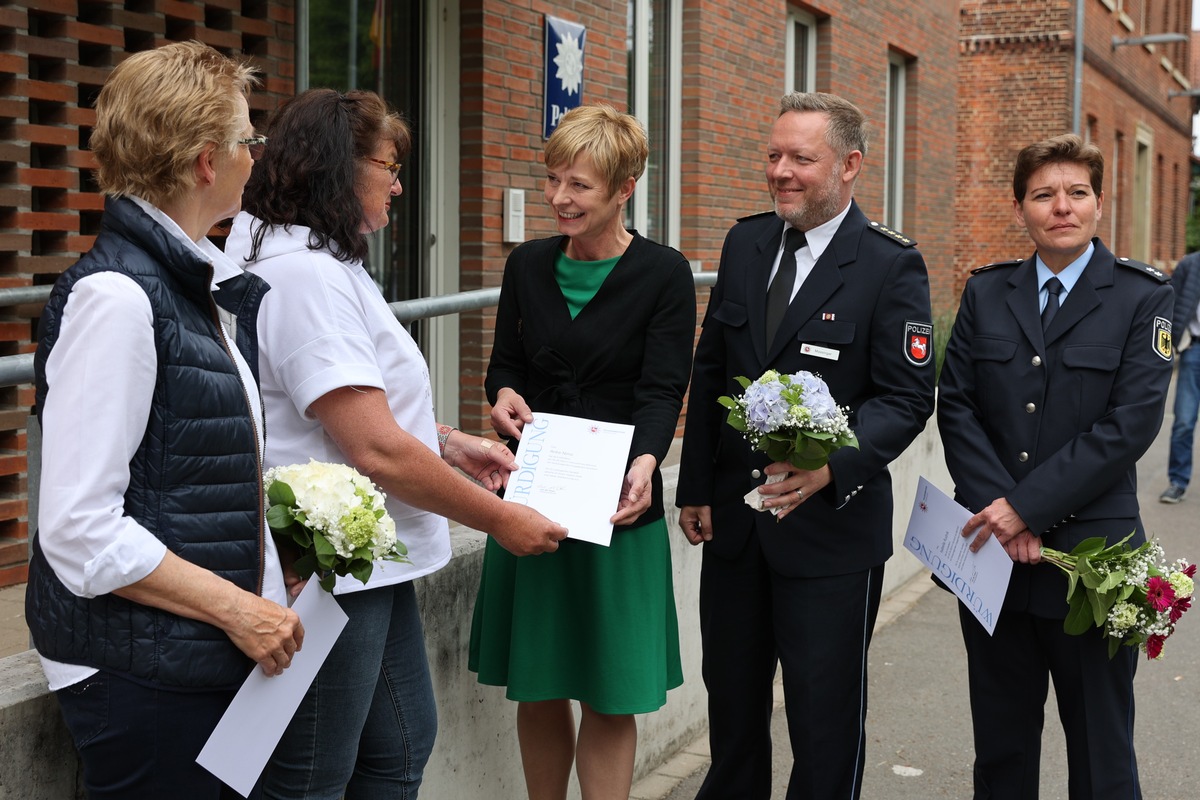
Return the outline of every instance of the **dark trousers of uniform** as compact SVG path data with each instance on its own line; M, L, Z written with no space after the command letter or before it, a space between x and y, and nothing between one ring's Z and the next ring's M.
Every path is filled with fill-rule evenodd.
M1079 637L1064 633L1061 619L1042 618L1026 613L1003 610L992 637L960 602L959 616L968 658L969 682L976 757L974 769L974 800L1034 800L1038 799L1041 743L1049 678L1053 678L1058 709L1066 738L1070 800L1140 800L1141 794L1134 748L1134 707L1133 680L1140 650L1123 646L1110 661L1106 641L1096 628Z
M735 560L725 560L704 552L700 592L700 617L703 646L703 676L708 693L712 764L696 800L770 800L772 768L770 719L773 705L773 681L777 663L781 663L793 763L787 794L788 800L855 800L860 796L865 754L865 722L867 706L867 652L880 601L883 566L845 575L815 578L788 578L772 570L764 558L755 535Z

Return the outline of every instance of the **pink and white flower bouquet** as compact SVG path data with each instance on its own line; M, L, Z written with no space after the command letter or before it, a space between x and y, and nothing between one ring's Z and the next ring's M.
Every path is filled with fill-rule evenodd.
M1085 539L1068 553L1045 547L1041 550L1042 560L1059 567L1068 577L1067 598L1070 608L1064 623L1064 631L1077 636L1094 627L1101 629L1108 642L1110 658L1123 646L1140 647L1149 659L1160 659L1165 641L1173 634L1181 617L1191 606L1196 565L1180 559L1167 566L1162 546L1152 539L1135 548L1129 547L1128 537L1109 547L1101 537Z

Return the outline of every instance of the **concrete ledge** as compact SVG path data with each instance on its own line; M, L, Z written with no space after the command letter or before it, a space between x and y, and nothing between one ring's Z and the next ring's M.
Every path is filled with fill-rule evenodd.
M62 720L56 700L49 691L36 653L32 650L0 659L0 800L71 800L84 797L79 783L79 763L70 737Z
M515 704L505 699L503 688L478 685L467 667L471 614L481 571L484 535L468 529L455 527L452 531L454 557L446 568L417 582L417 593L423 609L426 644L438 703L440 735L424 779L431 796L517 798L525 795L515 723ZM35 653L29 651L0 660L0 800L67 800L82 796L77 789L78 761L54 699L49 693ZM678 467L663 469L685 683L669 693L663 710L638 717L639 737L635 781L655 773L670 781L659 768L669 761L675 773L706 757L701 736L706 729L706 695L700 675L701 652L697 604L701 549L689 546L679 532L673 503ZM919 563L900 546L919 476L924 475L942 487L951 486L933 421L925 432L891 468L895 501L893 532L897 553L887 564L884 595L891 595L922 569ZM580 797L572 777L571 798ZM639 792L651 791L646 784L639 784Z

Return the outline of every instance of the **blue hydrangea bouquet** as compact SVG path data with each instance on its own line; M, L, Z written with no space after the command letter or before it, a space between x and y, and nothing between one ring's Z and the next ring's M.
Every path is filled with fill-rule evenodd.
M726 423L742 432L753 448L763 452L774 462L787 462L800 469L814 470L826 465L831 454L842 447L857 447L857 440L850 428L846 409L836 404L825 381L815 374L803 371L788 375L769 370L753 382L739 375L734 379L746 390L738 397L720 396L717 401L729 411Z

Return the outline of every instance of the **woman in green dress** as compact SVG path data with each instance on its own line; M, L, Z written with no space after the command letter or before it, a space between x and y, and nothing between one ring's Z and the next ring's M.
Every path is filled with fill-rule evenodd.
M506 263L486 384L493 426L502 437L518 438L536 411L635 425L621 498L613 516L614 531L610 547L567 538L555 554L520 559L488 543L472 627L470 665L482 684L507 686L507 697L518 702L518 735L530 799L564 799L573 762L585 800L629 797L638 732L633 715L661 708L668 690L682 684L668 534L665 522L659 466L672 442L689 376L696 315L694 283L687 260L675 250L650 241L624 226L624 210L646 165L649 144L638 120L606 106L583 106L567 113L545 145L545 193L561 235L517 246ZM580 702L582 716L577 735L571 700ZM570 530L571 519L557 520Z

